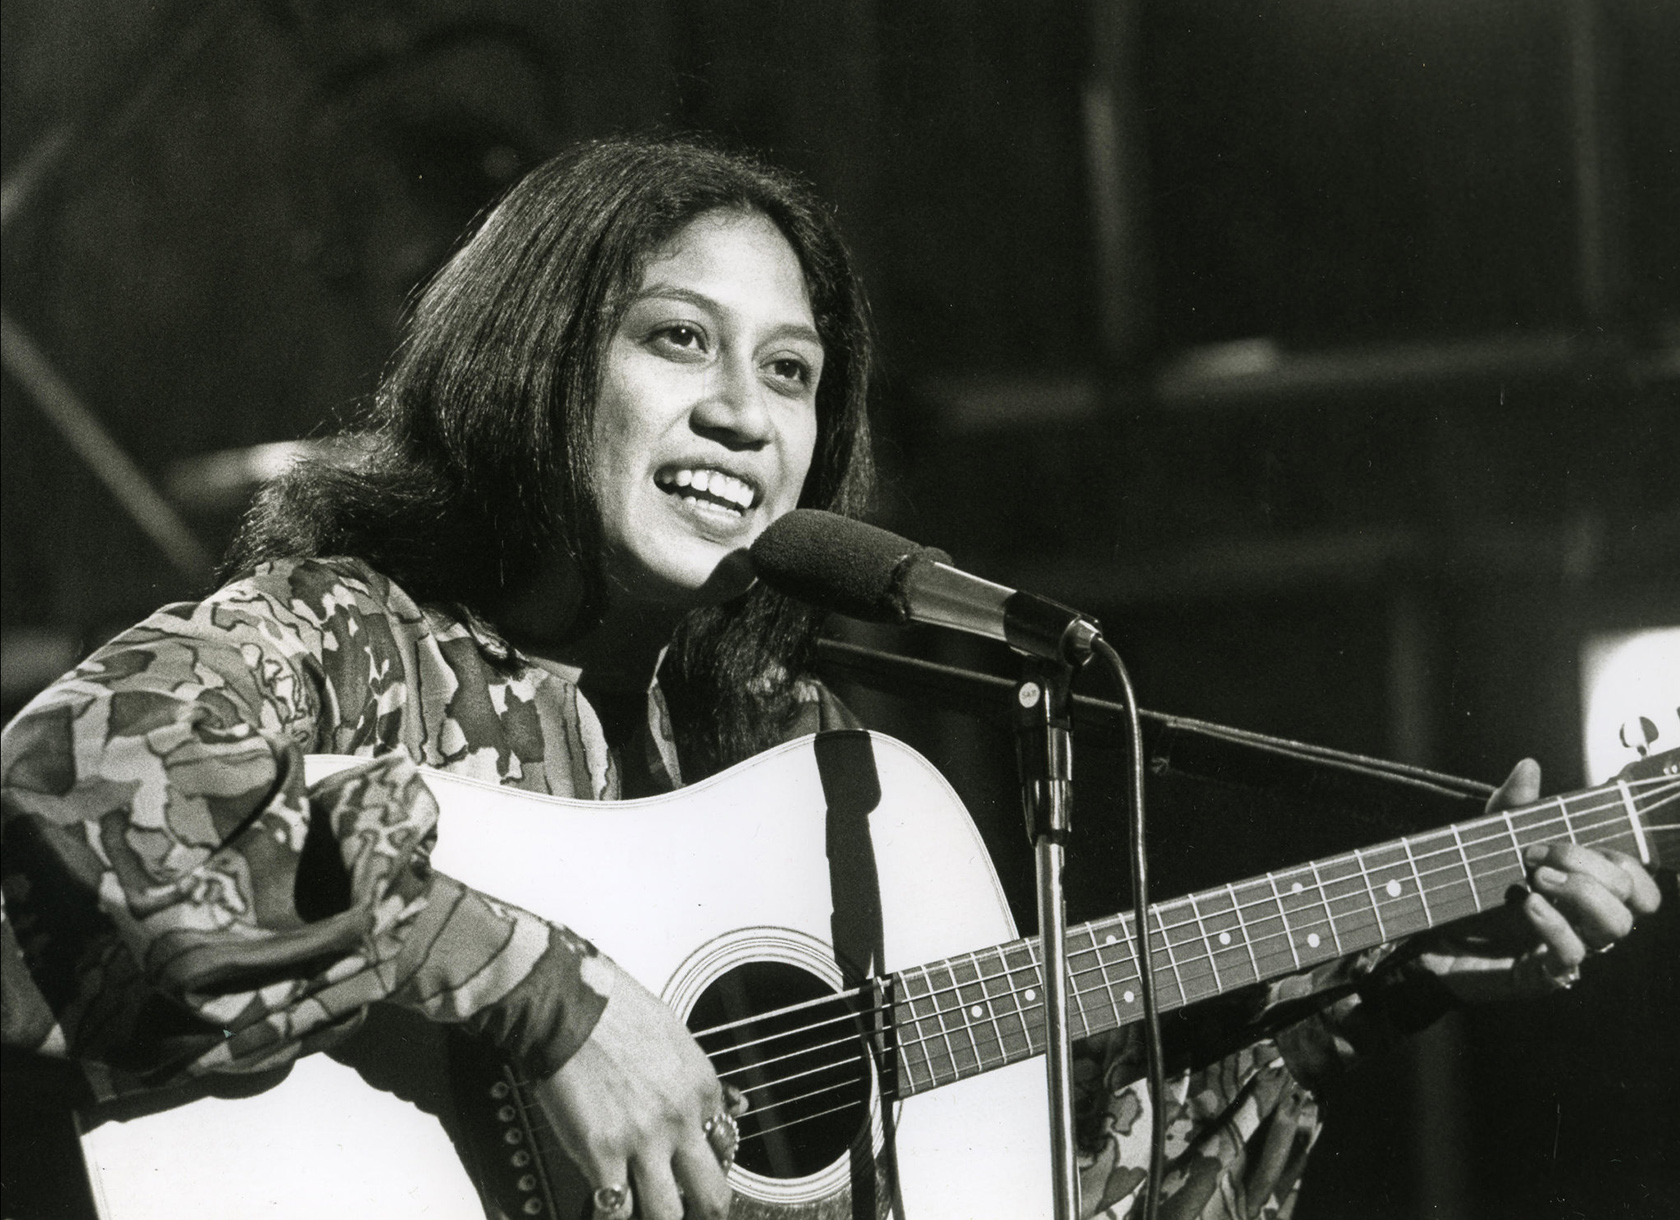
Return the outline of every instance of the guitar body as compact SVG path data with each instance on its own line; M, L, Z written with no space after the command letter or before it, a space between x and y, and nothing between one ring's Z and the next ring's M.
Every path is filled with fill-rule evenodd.
M1013 941L1013 924L981 840L945 780L908 746L868 732L840 732L797 740L675 794L612 804L541 797L433 771L427 779L442 808L435 865L482 891L583 931L683 1017L721 1076L748 1095L732 1182L735 1220L1033 1220L1051 1211L1041 969L1032 942ZM142 1116L109 1108L83 1116L83 1150L105 1216L120 1220L184 1217L587 1217L589 1194L516 1082L485 1049L389 1005L374 1005L362 1031L342 1048L298 1062L279 1084L233 1076L200 1083L224 1096L167 1099ZM1615 782L1151 905L1156 942L1146 955L1126 914L1068 929L1069 1022L1076 1037L1137 1021L1145 959L1165 1011L1492 909L1528 880L1527 847L1557 841L1628 851L1649 867L1674 863L1680 842L1680 750L1633 763ZM311 780L361 760L311 758Z
M982 842L949 785L925 759L892 738L858 732L801 738L675 794L605 804L538 796L437 772L426 777L443 810L433 861L439 869L488 894L577 928L699 1029L739 1024L750 1013L818 1002L839 991L900 968L1011 940L1016 932ZM282 1083L254 1097L201 1100L146 1116L91 1126L82 1142L104 1213L117 1220L172 1216L420 1216L470 1220L484 1213L587 1215L586 1194L557 1154L537 1153L534 1174L512 1160L541 1139L506 1083L487 1075L453 1085L458 1113L489 1132L476 1190L438 1119L330 1057L315 1054L298 1063ZM829 1017L828 1028L796 1056L757 1054L751 1038L733 1061L759 1119L743 1122L743 1147L731 1177L737 1218L1048 1216L1051 1195L1043 1060L1030 1059L900 1099L882 1085L869 1052L870 1020ZM409 1067L420 1077L396 1092L423 1099L439 1089L437 1056L416 1049ZM828 1047L853 1067L850 1083L821 1071ZM311 758L311 781L360 760ZM508 1156L507 1185L487 1181L487 1159Z

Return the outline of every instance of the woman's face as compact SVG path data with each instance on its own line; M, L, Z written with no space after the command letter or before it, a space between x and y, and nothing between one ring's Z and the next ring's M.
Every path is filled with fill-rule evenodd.
M724 601L746 590L753 578L745 550L770 522L796 506L812 459L817 431L816 391L824 359L798 257L776 226L758 212L714 211L696 218L653 256L609 343L593 427L595 491L602 517L610 606L628 602L682 609Z

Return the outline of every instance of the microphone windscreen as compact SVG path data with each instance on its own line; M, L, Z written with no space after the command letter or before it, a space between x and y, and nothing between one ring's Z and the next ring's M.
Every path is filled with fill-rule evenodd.
M949 556L939 551L922 547L884 529L822 510L796 509L780 517L765 530L750 548L756 574L773 588L797 599L860 619L902 623L908 620L901 573L908 560L926 559L949 564Z

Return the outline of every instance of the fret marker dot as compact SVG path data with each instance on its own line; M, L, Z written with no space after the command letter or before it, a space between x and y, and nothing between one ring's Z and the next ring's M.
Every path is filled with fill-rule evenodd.
M1108 934L1105 939L1105 944L1111 945L1117 943L1117 938L1112 934Z
M1386 890L1391 897L1398 897L1402 892L1402 886L1398 880L1391 880L1387 883Z
M1123 992L1123 1000L1127 1003L1133 1002L1134 998L1134 992L1128 989Z
M1024 993L1025 999L1030 1002L1036 1000L1036 990L1028 988Z
M1320 936L1316 933L1309 933L1307 940L1309 946L1316 948L1320 943Z
M971 1008L970 1013L973 1018L978 1019L983 1016L983 1010L980 1005L976 1005Z
M1219 940L1222 945L1229 945L1231 942L1231 937L1229 931L1222 931L1219 935Z
M1301 882L1297 881L1292 884L1291 889L1291 893L1301 893L1304 888Z

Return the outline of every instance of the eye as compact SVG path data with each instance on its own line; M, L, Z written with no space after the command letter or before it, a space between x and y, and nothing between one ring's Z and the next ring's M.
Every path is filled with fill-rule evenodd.
M812 376L810 367L805 361L792 357L780 357L771 361L768 368L775 377L807 387L811 384Z
M684 323L675 323L660 327L651 333L651 339L667 346L684 351L697 352L705 350L706 344L704 333L697 327Z

